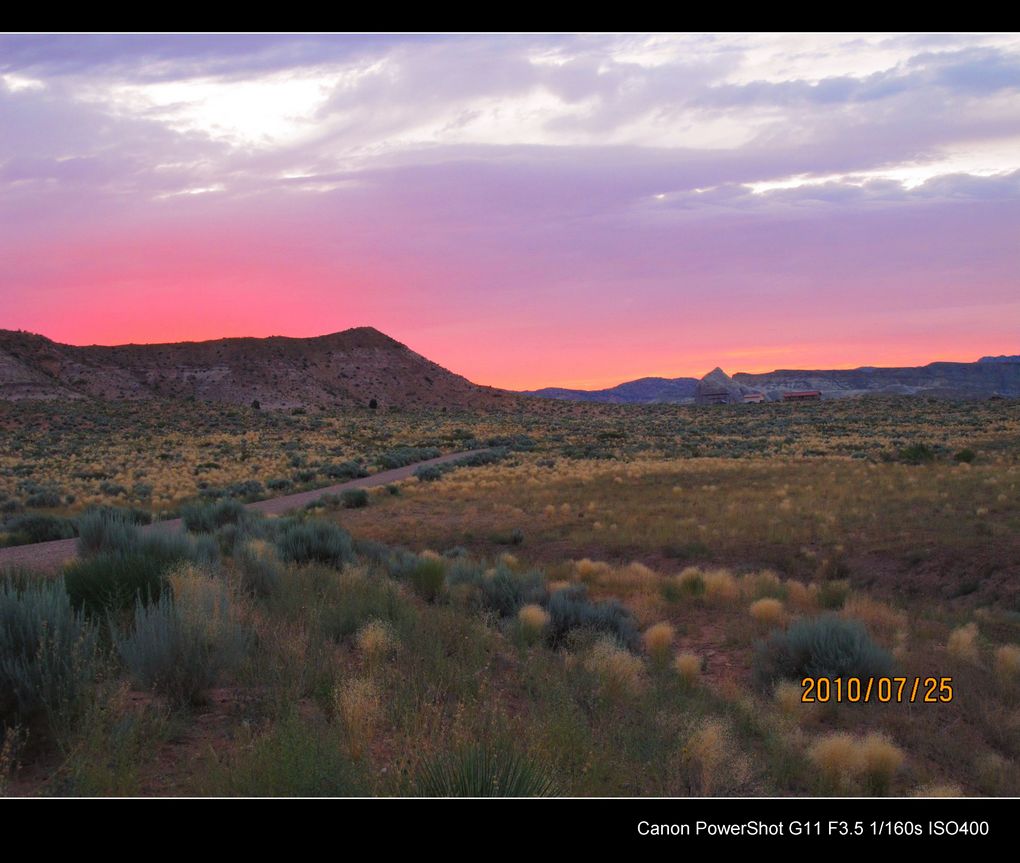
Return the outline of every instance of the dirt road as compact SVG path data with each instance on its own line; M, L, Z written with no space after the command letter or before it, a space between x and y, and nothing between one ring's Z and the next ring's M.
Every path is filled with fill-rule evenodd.
M246 507L266 514L277 515L303 507L327 494L340 494L343 490L374 487L409 478L418 467L447 464L487 450L474 450L445 455L327 487L250 503ZM44 571L56 570L76 556L76 539L66 539L0 549L0 569L7 567L22 567ZM141 531L179 531L184 527L180 518L152 523L141 527Z

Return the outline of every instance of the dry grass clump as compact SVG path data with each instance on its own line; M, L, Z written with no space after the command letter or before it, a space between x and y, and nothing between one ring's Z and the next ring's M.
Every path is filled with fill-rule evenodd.
M835 732L816 741L808 750L808 758L818 770L827 789L836 792L848 792L853 790L858 782L862 782L869 793L879 796L887 793L896 774L903 765L905 758L904 752L883 734L873 733L861 739L857 739L845 732Z
M705 596L711 602L729 602L738 599L740 595L739 583L727 569L715 569L704 573Z
M201 633L208 643L215 643L223 636L232 633L241 621L241 605L225 586L222 580L216 578L195 564L188 563L179 565L168 576L174 600L174 605L182 621L196 632Z
M392 626L384 621L374 620L365 624L356 634L356 644L365 657L370 667L375 667L396 649L398 642L398 638Z
M672 653L672 647L675 635L675 628L667 622L662 622L653 625L646 630L643 636L643 641L646 652L655 663L665 665L668 661Z
M978 625L972 622L955 629L951 632L947 644L947 650L953 657L970 662L976 662L978 658Z
M611 570L599 579L599 583L609 589L615 589L623 594L648 593L655 591L661 580L660 575L640 562L634 562L621 569Z
M860 772L862 764L860 752L857 743L851 735L845 732L835 732L816 741L808 750L807 754L810 761L818 771L827 789L838 792L848 789Z
M705 581L703 572L697 567L691 566L683 569L676 578L677 583L682 591L691 595L701 595L705 590Z
M575 576L581 581L590 584L597 584L602 578L611 574L612 568L608 563L601 561L594 561L588 558L584 558L574 563Z
M803 687L798 683L791 681L782 681L777 684L774 691L774 698L781 713L788 718L799 721L813 715L816 711L817 705L803 702Z
M1007 644L999 647L995 652L994 667L996 676L1003 682L1009 682L1020 678L1020 646L1013 644Z
M743 576L740 581L740 585L743 595L748 598L757 599L767 597L780 598L786 595L786 589L782 581L774 571L766 569L761 571Z
M749 608L750 614L757 622L771 626L781 625L786 615L785 609L782 601L774 598L763 598L753 602Z
M817 588L813 585L809 586L798 580L790 580L785 583L787 602L791 607L801 611L805 611L814 610L817 606Z
M858 620L865 624L871 632L890 639L894 638L896 634L904 631L907 626L907 618L905 614L880 601L861 595L854 594L847 599L841 611L841 615L845 617Z
M700 793L706 796L711 795L713 778L722 762L727 756L729 745L728 736L724 725L718 721L712 720L705 723L690 739L687 746L687 753L697 776Z
M911 796L917 798L951 798L964 796L960 786L949 784L929 784L916 789Z
M537 604L526 604L518 611L518 619L521 631L528 643L535 643L543 636L544 632L550 621L550 616L546 610Z
M727 726L722 721L711 719L700 724L688 740L682 752L683 769L690 792L702 796L717 794L737 793L746 787L750 774L748 761L739 751Z
M585 663L588 670L597 676L602 694L610 700L615 700L636 695L642 691L645 683L641 660L609 640L604 640L597 643L592 649Z
M887 793L894 777L905 761L905 754L883 734L874 733L867 736L859 745L862 773L868 788L874 795L883 795Z
M703 661L699 655L689 652L685 652L677 655L674 661L674 667L681 678L688 686L692 686L696 684L701 676Z
M345 743L352 758L360 759L369 745L382 713L382 700L379 690L373 682L367 679L350 679L336 686L333 693L333 704L335 715L340 723Z

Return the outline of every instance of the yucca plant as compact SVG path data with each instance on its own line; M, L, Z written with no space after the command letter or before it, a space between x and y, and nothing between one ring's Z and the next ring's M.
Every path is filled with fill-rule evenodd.
M426 797L550 797L556 795L554 781L546 770L520 754L504 746L488 746L483 744L469 747L424 763L417 774L416 795Z

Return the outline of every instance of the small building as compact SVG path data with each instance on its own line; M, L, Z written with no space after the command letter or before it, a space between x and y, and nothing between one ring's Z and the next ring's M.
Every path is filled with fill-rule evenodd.
M784 401L817 401L821 400L821 392L816 390L809 390L807 391L796 391L784 392L782 395Z
M703 390L697 395L701 404L726 404L730 402L731 398L729 391L721 389L719 390Z
M767 401L764 393L757 391L752 391L750 392L744 393L742 398L744 403L761 403Z

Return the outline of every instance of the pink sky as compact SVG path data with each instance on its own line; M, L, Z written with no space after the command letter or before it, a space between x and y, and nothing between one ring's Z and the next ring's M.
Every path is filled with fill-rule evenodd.
M607 386L640 376L700 376L718 364L729 371L923 364L1020 351L1020 42L1004 36L772 36L468 37L0 37L0 327L28 329L71 344L177 341L244 335L310 336L370 324L473 381L505 387Z

